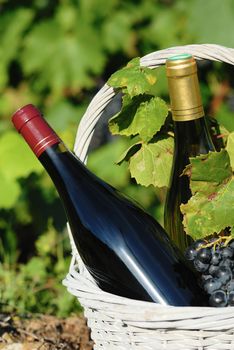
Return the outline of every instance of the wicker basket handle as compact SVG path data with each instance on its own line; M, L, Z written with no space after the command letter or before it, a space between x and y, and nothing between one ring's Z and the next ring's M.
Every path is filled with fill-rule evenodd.
M234 65L234 49L212 44L203 44L199 45L193 45L179 46L161 50L149 54L141 58L141 65L151 68L155 68L165 64L166 59L174 55L184 53L192 54L197 60L210 60L228 63ZM88 148L93 135L96 124L107 106L112 100L116 93L114 89L105 84L94 97L90 103L85 113L82 118L78 128L74 146L74 151L81 161L86 162Z

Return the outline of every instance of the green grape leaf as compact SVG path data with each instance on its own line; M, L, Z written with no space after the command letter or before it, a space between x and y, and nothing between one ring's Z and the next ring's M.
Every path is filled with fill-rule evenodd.
M151 91L152 87L156 82L157 78L156 77L156 71L145 67L140 67L140 58L133 58L123 69L119 70L112 75L106 83L115 88L124 88L131 97L132 97L146 93L148 93Z
M192 193L195 193L197 187L195 182L204 182L208 184L212 184L217 185L224 181L232 175L232 170L230 166L230 159L227 151L223 149L219 152L209 152L208 154L202 155L195 157L190 158L190 163L184 170L183 174L190 176L191 180L190 185Z
M213 42L217 44L224 45L229 47L233 47L234 43L234 39L232 34L234 17L234 8L232 0L227 0L222 2L222 6L220 6L220 0L206 0L205 2L202 0L198 0L194 1L189 1L187 8L187 24L186 29L187 35L191 35L195 38L196 42L204 43L207 42Z
M233 171L234 171L234 132L233 132L231 133L230 133L227 140L227 144L226 149L229 155L230 159L230 163Z
M210 187L210 193L205 195L200 193L196 193L186 204L181 205L181 210L184 215L184 219L183 222L186 232L190 235L195 239L203 238L214 233L214 232L218 233L222 230L229 226L232 227L234 224L233 208L234 198L234 178L232 177L227 183L220 185L215 188Z
M126 150L122 153L116 162L116 164L120 165L121 164L125 161L129 161L132 156L141 148L142 144L142 142L137 142L139 143L136 143L132 145Z
M19 194L20 190L17 180L19 177L23 177L28 175L33 171L37 172L41 172L43 169L40 163L36 158L32 152L23 140L22 137L17 134L17 132L12 131L8 131L3 134L0 138L0 175L2 186L1 194L0 199L0 207L7 208L11 207L16 200Z
M170 137L159 139L156 143L143 144L139 151L137 152L131 157L129 165L131 176L136 179L137 183L147 187L147 186L152 185L156 187L161 187L168 186L170 175L170 171L172 163L173 153L173 139Z
M89 20L84 13L74 6L72 9L67 6L61 6L55 16L51 19L41 22L35 24L32 29L25 38L21 59L23 70L26 75L37 74L37 89L43 89L46 87L50 87L55 95L59 95L63 93L65 89L73 93L77 93L81 87L91 87L95 83L91 75L101 73L106 60L102 47L102 42L99 31L94 26L90 25ZM69 22L71 17L72 21Z
M181 205L181 212L183 213L184 217L183 223L185 228L185 231L195 239L203 238L215 232L218 233L227 226L234 227L234 217L232 211L234 200L234 180L230 163L230 159L226 149L219 152L211 152L207 155L203 155L195 158L190 158L191 166L187 168L187 173L190 177L190 184L193 195L187 203Z
M21 46L23 33L28 27L33 19L34 11L33 9L28 8L20 8L14 11L6 11L4 14L4 10L1 14L0 29L1 42L0 49L0 88L4 87L8 81L9 75L8 71L10 62L17 57L20 46Z
M135 55L135 47L134 34L131 29L132 25L132 21L135 18L127 12L119 10L121 11L113 11L112 15L107 17L106 21L103 24L103 30L104 44L107 49L111 52L118 52L121 48L125 52L129 54L130 57Z
M166 118L168 114L168 108L166 104L163 100L158 97L153 97L149 95L142 95L138 97L134 97L131 99L128 94L123 97L123 104L122 109L117 115L110 119L109 124L110 131L114 134L118 134L128 136L133 136L139 134L139 135L143 141L148 142L160 129L164 123Z

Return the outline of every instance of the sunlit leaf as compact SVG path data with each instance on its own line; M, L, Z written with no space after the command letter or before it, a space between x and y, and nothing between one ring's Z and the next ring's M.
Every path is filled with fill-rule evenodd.
M129 62L126 67L114 73L109 79L107 83L111 86L118 88L126 88L128 94L132 97L146 93L150 92L152 87L156 82L157 78L156 77L156 71L150 69L146 67L140 67L140 58L135 58Z
M139 134L142 140L147 142L158 132L164 123L168 113L168 109L166 104L163 100L158 97L154 97L146 95L142 95L141 97L136 97L131 100L127 94L123 98L123 103L122 110L114 117L109 121L109 125L110 129L113 134L118 134L128 136L135 135Z
M129 166L131 174L131 176L135 178L137 183L146 186L152 185L156 187L161 187L168 186L170 175L170 171L172 162L173 150L173 138L167 138L159 140L155 143L143 144L139 151L137 152L131 157Z
M230 162L233 172L234 170L234 132L230 133L227 140L227 144L226 149L230 158Z
M190 183L193 195L190 199L187 204L181 205L181 210L184 215L183 223L186 231L189 234L195 239L201 238L209 235L215 232L217 233L229 226L234 226L233 206L234 202L234 178L232 174L232 170L230 164L230 160L226 150L222 150L221 152L211 152L205 156L200 156L195 158L191 158L191 166L189 173L191 178Z

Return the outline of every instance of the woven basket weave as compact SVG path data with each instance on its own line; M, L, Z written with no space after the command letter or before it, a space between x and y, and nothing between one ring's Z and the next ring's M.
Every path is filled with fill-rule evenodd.
M158 350L162 349L171 350L213 350L234 349L234 307L222 308L200 307L183 307L163 306L155 303L132 300L104 292L98 287L80 259L68 227L72 250L72 259L69 272L63 282L70 293L77 297L84 308L84 312L87 319L88 325L91 329L91 336L95 343L94 350ZM199 60L205 59L223 62L234 65L234 49L224 47L217 45L205 44L207 45L192 45L176 47L154 52L141 58L141 65L153 68L163 65L168 57L182 53L189 53ZM96 95L91 102L79 125L75 142L74 151L84 163L87 159L87 152L96 124L107 106L115 95L114 89L106 84Z

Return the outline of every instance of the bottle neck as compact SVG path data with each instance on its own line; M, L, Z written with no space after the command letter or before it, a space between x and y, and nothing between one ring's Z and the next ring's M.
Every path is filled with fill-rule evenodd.
M182 151L188 153L188 156L195 156L199 154L204 154L215 150L206 122L205 116L197 119L182 122L174 121L175 145L175 150L180 152Z
M173 120L180 122L191 121L202 118L204 115L204 111L199 87L197 73L192 75L178 78L177 79L173 78L168 78L169 92L171 104L171 108Z
M62 141L42 116L41 112L34 106L30 104L25 106L20 109L13 115L12 120L15 127L21 134L32 150L39 159L55 183L58 190L60 186L59 182L63 183L62 178L71 179L73 176L70 171L71 167L74 168L74 159L76 164L75 167L79 167L79 173L85 172L86 176L88 172L85 167L78 158L74 157L73 153L65 147Z
M166 71L167 75L169 92L171 105L172 116L174 121L188 121L201 118L204 114L198 79L197 72L197 67L195 59L191 55L186 55L186 57L180 55L176 57L166 60Z
M70 171L71 167L73 167L74 157L70 150L67 149L63 142L59 142L52 145L52 146L48 147L42 152L38 158L41 163L48 173L52 179L58 191L63 182L62 177L71 178L72 174ZM76 162L76 167L78 167L81 162ZM80 168L85 168L81 165Z
M184 121L182 122L173 120L174 126L175 137L181 142L188 140L190 140L190 142L196 141L200 136L203 130L207 128L206 121L205 123L205 118L204 116L196 120Z

